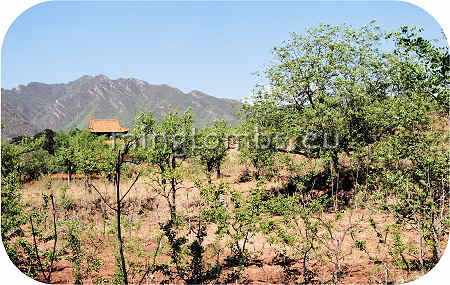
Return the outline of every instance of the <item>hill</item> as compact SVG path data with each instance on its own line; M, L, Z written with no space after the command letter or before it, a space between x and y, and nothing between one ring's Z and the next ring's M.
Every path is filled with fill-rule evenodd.
M66 130L76 127L81 129L88 127L89 118L105 119L117 117L123 127L132 127L134 117L143 110L152 111L157 119L167 113L169 106L182 111L191 106L195 121L198 126L203 125L216 119L225 119L233 123L237 123L237 116L241 103L234 100L217 98L195 90L188 93L184 93L178 89L165 85L153 85L141 80L130 78L121 78L114 81L103 75L96 76L85 76L65 84L47 84L34 82L8 90L1 89L1 108L2 136L9 137L24 134L33 134L43 129Z

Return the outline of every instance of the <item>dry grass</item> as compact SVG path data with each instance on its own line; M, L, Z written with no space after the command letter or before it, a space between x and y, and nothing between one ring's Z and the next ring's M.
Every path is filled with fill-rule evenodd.
M110 231L114 222L114 214L101 200L96 192L85 188L83 180L73 180L68 187L67 180L56 177L52 177L26 184L23 190L23 200L31 210L40 206L42 193L53 193L57 202L58 220L73 218L91 227L90 234L95 237L97 250L104 263L99 271L103 277L111 278L116 267L114 259L116 248L116 241L114 233ZM372 216L381 228L394 221L393 217L366 209L345 211L336 228L337 232L343 231L350 222L357 223L355 234L358 238L367 242L367 253L353 247L354 242L350 234L345 237L343 245L343 252L353 252L342 261L346 271L340 282L347 284L363 283L404 282L418 278L422 273L416 272L409 274L405 271L389 265L387 269L383 264L376 261L387 253L380 245L374 231L370 225L368 218ZM135 185L125 200L123 220L132 226L124 226L123 237L127 244L125 251L128 262L137 261L145 262L156 247L156 236L159 231L158 222L167 220L169 213L166 201L149 187L150 179L144 176ZM270 245L264 236L258 234L249 241L249 250L256 253L261 264L248 266L239 282L265 283L303 282L303 276L287 276L276 259L282 248L276 245ZM186 181L177 193L177 210L195 210L200 200L198 191L189 177L205 178L200 168L193 163L184 162L187 170ZM257 185L254 181L239 183L237 177L247 168L238 162L238 152L232 150L223 165L222 179L244 194ZM330 281L332 277L332 267L326 255L326 249L322 248L315 255L315 259L308 264L317 274L315 280L321 283ZM54 283L73 283L71 263L63 259L56 264L56 271L51 278ZM98 179L91 181L103 194L110 203L114 203L113 189L109 182ZM404 235L408 242L416 243L414 231L404 227ZM208 249L213 242L214 228L209 228L205 244ZM282 181L266 183L266 189L281 187ZM160 282L163 276L157 273L147 282ZM136 256L134 245L145 251L146 256ZM127 190L132 181L124 181L121 185L122 192ZM299 260L290 268L302 271ZM136 281L139 274L131 272L131 279ZM333 218L334 213L324 215L325 220ZM163 255L159 260L168 260L168 255ZM71 208L63 201L72 201ZM222 254L221 259L230 251L225 250ZM311 162L310 167L320 167ZM93 279L88 279L85 283L91 283Z

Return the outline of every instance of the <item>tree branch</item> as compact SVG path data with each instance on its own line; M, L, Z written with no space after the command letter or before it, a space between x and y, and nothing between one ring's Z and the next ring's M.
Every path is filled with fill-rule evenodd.
M30 218L29 218L31 226L33 238L35 252L38 263L40 269L42 274L49 284L50 282L49 278L45 275L45 270L44 272L43 266L40 259L37 246L36 235L34 228L33 221L32 222L32 217L30 214Z
M54 242L50 265L48 277L48 282L50 283L51 276L53 264L55 259L56 246L57 242L57 238L56 221L56 214L54 198L53 194L50 195L50 196L52 204L53 215L53 219L54 237Z
M160 234L158 238L158 244L155 253L153 257L152 265L148 267L146 271L138 283L140 285L141 285L148 273L150 273L151 268L152 269L152 273L154 273L156 269L155 267L156 259L157 256L161 245L162 237Z
M113 207L108 203L104 197L99 191L93 184L89 184L88 186L93 188L99 195L105 204L112 210L116 212L117 212L117 209Z
M122 197L119 201L119 203L122 202L122 201L127 195L130 191L137 181L141 174L142 173L138 173L138 174L133 182L127 191Z

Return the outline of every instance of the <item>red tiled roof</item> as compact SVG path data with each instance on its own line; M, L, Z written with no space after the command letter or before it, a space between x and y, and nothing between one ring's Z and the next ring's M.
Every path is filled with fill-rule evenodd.
M90 119L89 125L88 129L92 132L111 133L117 133L128 132L130 128L125 128L121 127L117 118L113 119L100 120Z

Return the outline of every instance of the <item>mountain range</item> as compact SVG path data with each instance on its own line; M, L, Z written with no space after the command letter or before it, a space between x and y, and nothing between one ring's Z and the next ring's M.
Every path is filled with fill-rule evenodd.
M158 120L167 113L170 107L183 111L190 107L192 111L194 120L196 126L201 126L217 119L225 119L235 125L238 121L237 115L241 106L239 101L228 99L217 98L195 90L188 93L184 93L178 89L167 85L153 85L141 80L130 78L122 78L113 80L103 75L96 76L85 76L65 84L49 84L34 82L11 89L1 89L1 132L3 137L9 137L26 134L31 135L45 128L56 130L68 130L72 128L87 129L90 118L101 119L107 119L118 118L120 123L124 127L132 127L135 116L142 111L151 111Z

